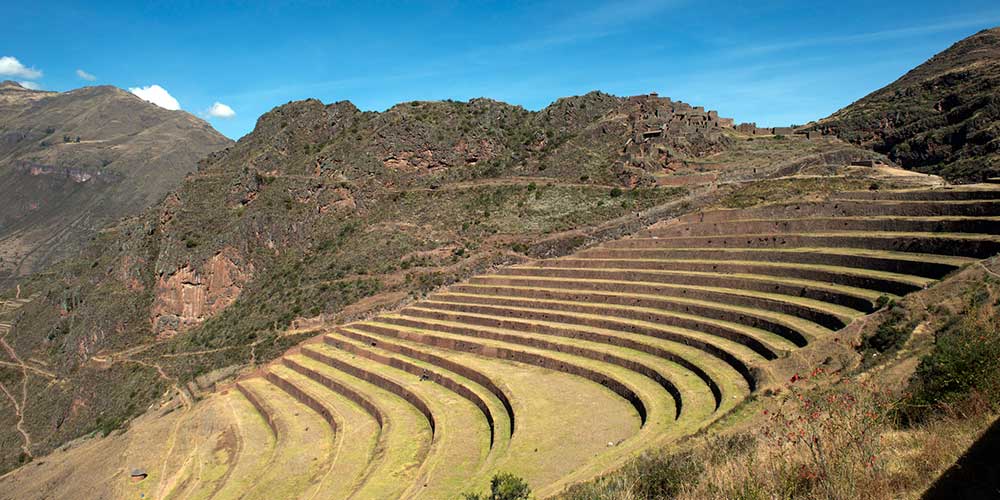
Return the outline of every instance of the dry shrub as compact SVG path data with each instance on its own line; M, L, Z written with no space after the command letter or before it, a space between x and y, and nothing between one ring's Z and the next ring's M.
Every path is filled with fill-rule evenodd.
M739 453L729 455L708 470L702 481L688 488L682 498L809 498L844 499L884 498L886 460L883 454L882 435L891 428L890 416L894 401L889 395L868 384L841 379L831 383L820 369L809 377L795 377L788 389L772 408L763 411L764 426L756 435L752 446L747 446ZM719 455L710 442L703 453Z
M953 415L944 412L916 426L900 428L897 421L899 399L871 383L831 376L819 370L806 377L797 377L760 415L762 427L751 433L707 437L688 442L687 451L654 451L632 460L620 470L590 482L571 487L559 497L568 500L635 500L679 498L688 500L859 499L880 499L910 497L920 493L933 479L954 462L992 420L993 414L985 410L972 416L967 407Z

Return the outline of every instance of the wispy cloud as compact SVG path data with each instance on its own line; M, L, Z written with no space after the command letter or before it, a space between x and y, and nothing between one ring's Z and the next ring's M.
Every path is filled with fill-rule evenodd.
M416 80L442 76L438 71L429 70L409 73L401 73L389 76L376 76L350 77L306 83L281 85L265 88L256 88L241 92L224 95L222 98L235 101L249 99L255 100L271 98L282 98L303 96L314 97L316 93L329 91L373 86L389 82Z
M1000 23L1000 13L991 15L957 19L931 24L895 29L822 37L803 38L766 44L762 44L740 47L730 51L730 55L757 55L816 46L856 44L914 37L953 30L987 26Z
M24 78L31 80L43 77L43 72L32 67L28 67L23 64L16 58L12 56L4 56L0 58L0 76L7 76Z
M688 0L635 0L630 2L604 1L589 9L585 8L552 24L550 29L540 36L513 42L499 48L502 50L520 52L540 50L605 38L625 31L631 24L684 5ZM578 4L573 8L579 8Z
M599 30L625 25L641 19L645 19L668 10L682 6L687 1L683 0L634 0L629 2L616 1L604 2L593 8L584 10L568 17L556 25L563 28L593 28Z
M35 82L29 81L19 81L18 83L23 87L27 89L34 90L41 90L41 85Z
M81 69L77 69L75 73L80 78L84 80L92 82L97 80L96 76Z

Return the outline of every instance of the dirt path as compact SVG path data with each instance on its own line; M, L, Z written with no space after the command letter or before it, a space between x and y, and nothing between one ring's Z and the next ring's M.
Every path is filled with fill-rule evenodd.
M6 342L5 338L0 337L0 345L14 361L13 363L6 363L20 368L22 372L21 391L21 399L19 403L7 387L0 383L0 389L10 400L14 407L17 418L16 428L22 436L23 440L22 449L27 456L34 457L31 451L32 443L30 435L24 428L24 411L26 407L27 395L27 384L29 376L29 371L34 371L35 369L25 364L19 357L12 347Z
M0 389L10 400L14 407L17 420L15 427L22 436L23 442L21 447L23 452L29 457L34 458L31 449L32 443L30 435L23 427L24 417L23 408L23 404L26 398L26 380L27 374L22 383L22 401L20 405L16 399L3 383L0 383Z

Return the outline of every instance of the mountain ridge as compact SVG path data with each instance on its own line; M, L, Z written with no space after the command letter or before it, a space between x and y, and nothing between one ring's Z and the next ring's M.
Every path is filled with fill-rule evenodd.
M0 222L0 285L10 285L18 278L39 270L73 253L97 231L125 216L133 215L159 201L189 173L195 170L197 162L203 155L230 145L231 141L217 132L206 122L186 112L165 110L117 87L109 86L84 87L61 93L27 89L15 82L5 81L0 87L0 200L4 200Z
M984 30L956 43L888 85L810 126L809 129L835 134L847 141L874 149L907 168L941 175L956 182L978 182L1000 174L1000 27Z

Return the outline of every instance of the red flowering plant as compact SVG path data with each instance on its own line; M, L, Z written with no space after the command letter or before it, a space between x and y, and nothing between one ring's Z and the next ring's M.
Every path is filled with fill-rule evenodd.
M761 439L769 453L768 462L773 473L770 480L779 482L775 485L786 497L860 498L871 497L885 474L885 459L880 455L882 434L890 428L894 399L870 383L828 375L820 368L807 375L796 374L789 382L787 390L774 408L764 411L766 423L761 432Z

